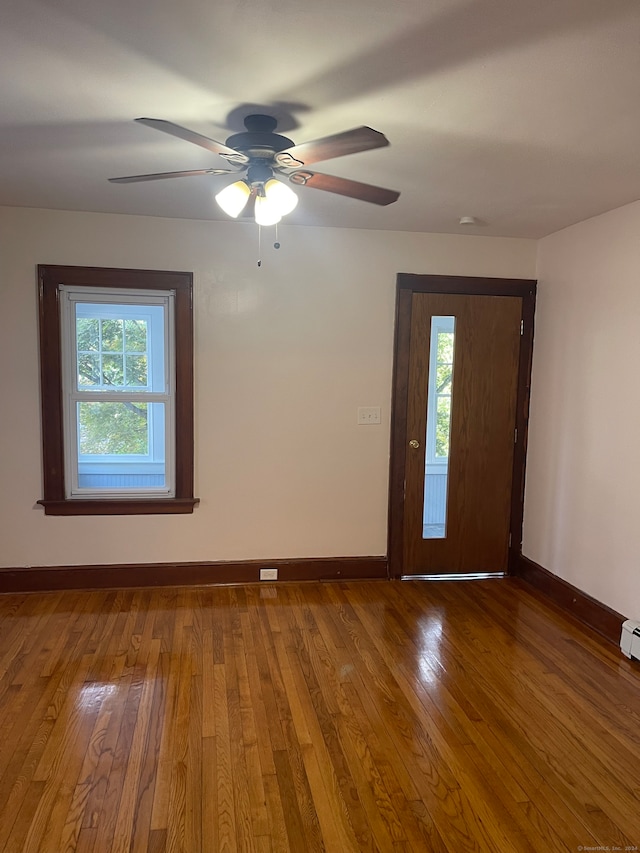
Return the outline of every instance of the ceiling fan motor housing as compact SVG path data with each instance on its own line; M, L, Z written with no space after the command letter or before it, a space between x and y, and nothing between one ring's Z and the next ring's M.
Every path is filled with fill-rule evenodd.
M273 132L278 123L273 117L265 115L250 115L243 120L247 131L230 136L226 141L226 145L253 158L271 160L274 154L292 147L294 143L291 139Z
M267 161L261 162L252 162L247 171L247 180L250 185L255 186L263 185L266 182L273 177L273 170Z

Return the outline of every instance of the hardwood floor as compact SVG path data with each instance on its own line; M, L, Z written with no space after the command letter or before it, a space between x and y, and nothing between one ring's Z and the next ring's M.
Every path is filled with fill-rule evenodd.
M458 583L368 582L0 595L0 850L21 853L123 853L129 851L204 853L309 853L525 851L629 850L640 844L640 665L628 662L615 648L558 614L516 579Z

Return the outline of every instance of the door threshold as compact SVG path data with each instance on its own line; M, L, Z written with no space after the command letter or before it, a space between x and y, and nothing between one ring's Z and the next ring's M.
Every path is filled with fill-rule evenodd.
M481 580L497 578L504 578L508 575L504 572L496 573L456 573L434 574L422 574L402 575L399 580L406 581L412 580L429 581L444 581Z

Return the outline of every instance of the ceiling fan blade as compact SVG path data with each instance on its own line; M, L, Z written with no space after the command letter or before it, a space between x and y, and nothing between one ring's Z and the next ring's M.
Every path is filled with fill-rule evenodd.
M110 178L108 180L113 183L129 183L149 181L183 177L194 176L210 175L233 174L234 170L216 169L201 169L199 170L176 171L170 172L158 173Z
M384 134L366 126L354 129L313 141L294 146L281 152L275 156L276 161L281 167L292 168L363 151L388 146L389 142Z
M248 159L245 155L233 149L222 143L171 122L165 120L142 117L135 119L135 121L155 129L200 146L212 152L220 155L234 163L247 163Z
M383 206L395 202L400 196L399 192L330 175L305 171L296 171L288 177L294 185L307 186Z

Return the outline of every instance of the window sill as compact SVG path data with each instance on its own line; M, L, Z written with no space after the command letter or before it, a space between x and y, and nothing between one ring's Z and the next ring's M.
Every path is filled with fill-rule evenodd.
M150 514L183 514L192 513L194 508L199 502L199 498L154 498L108 499L96 498L98 499L38 500L37 503L43 506L46 515L66 516L87 515L127 515Z

